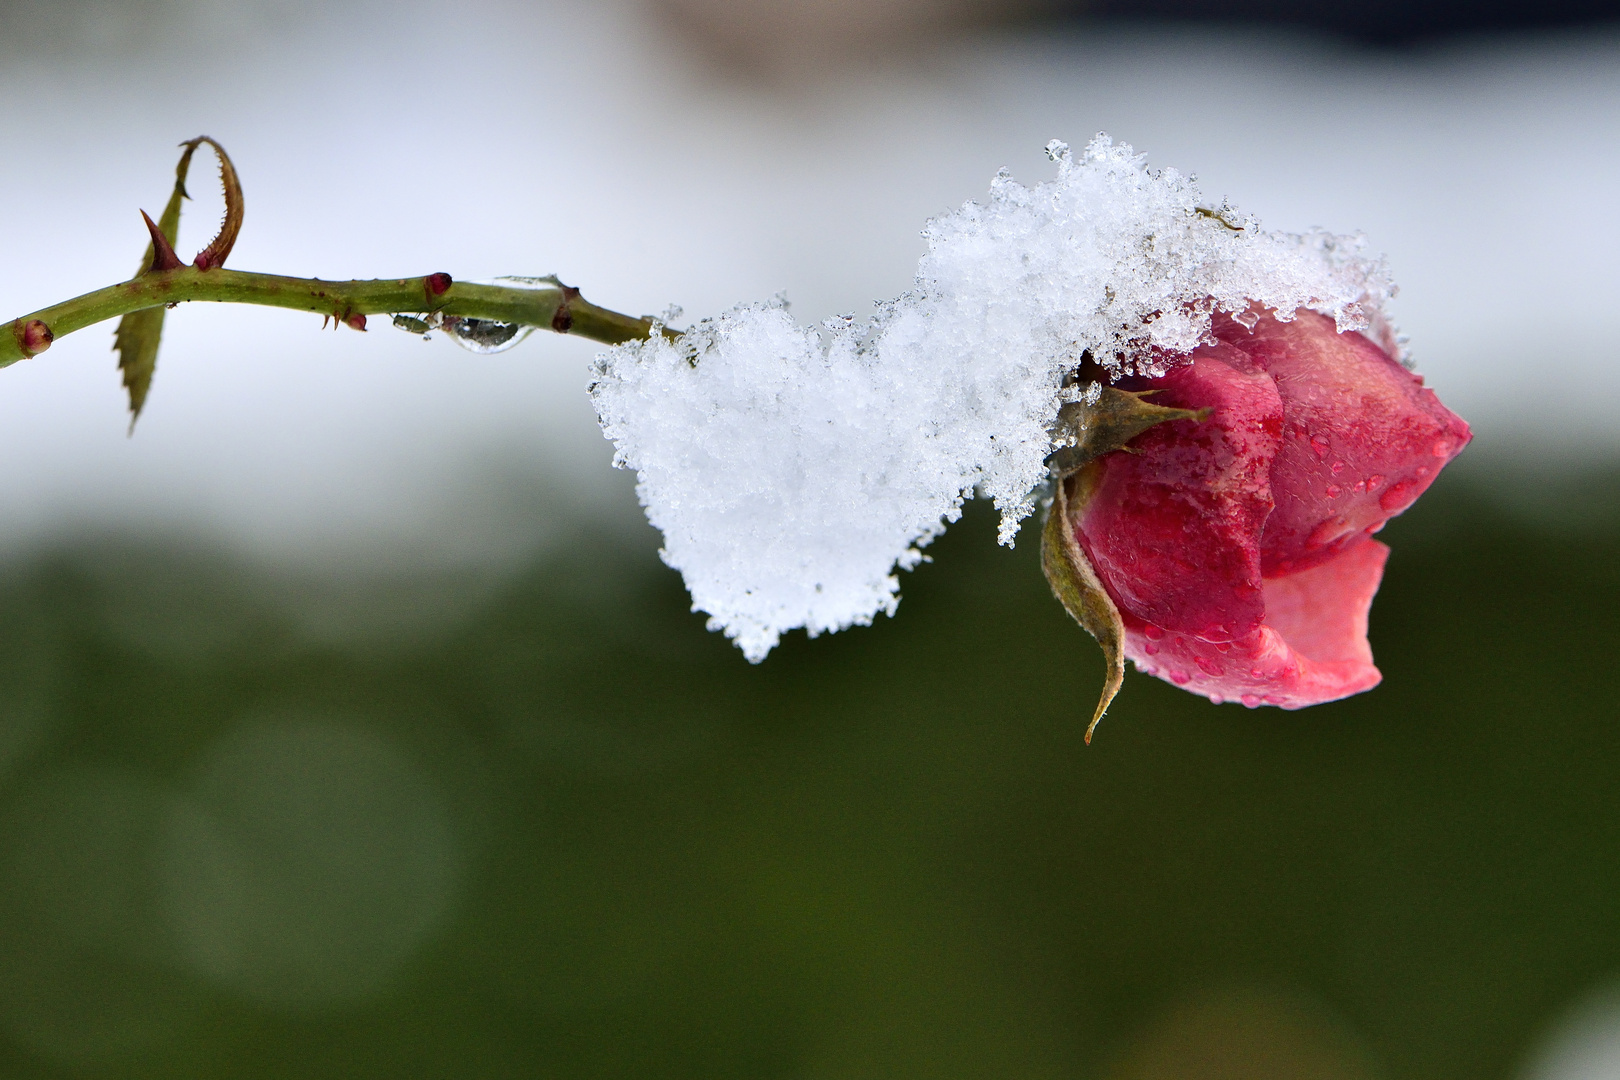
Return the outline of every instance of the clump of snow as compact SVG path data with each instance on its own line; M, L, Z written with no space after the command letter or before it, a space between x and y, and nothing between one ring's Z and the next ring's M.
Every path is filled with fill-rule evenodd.
M1360 238L1264 232L1229 206L1208 207L1193 180L1173 170L1150 171L1130 147L1099 135L1077 159L1061 142L1048 145L1059 175L1030 189L998 172L985 205L972 202L927 224L927 248L912 288L863 325L844 317L811 329L794 323L783 302L746 305L700 323L674 343L661 337L619 346L597 357L591 393L605 433L617 445L616 465L638 471L640 498L665 539L663 559L682 573L695 604L757 663L786 630L803 627L813 636L893 613L898 602L897 569L910 569L975 491L994 500L1002 515L1001 542L1010 543L1044 479L1057 409L1076 392L1064 383L1088 353L1113 375L1158 375L1208 337L1212 311L1243 313L1256 301L1289 317L1299 308L1315 310L1394 345L1382 304L1394 293L1381 262L1363 257Z

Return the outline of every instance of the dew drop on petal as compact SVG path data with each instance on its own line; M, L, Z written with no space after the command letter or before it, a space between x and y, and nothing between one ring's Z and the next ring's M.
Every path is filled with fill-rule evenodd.
M1450 455L1452 448L1452 444L1449 440L1441 439L1435 442L1432 448L1432 452L1435 457L1441 458L1445 458Z
M1196 665L1206 674L1213 677L1218 677L1224 674L1224 667L1212 658L1200 656L1195 658Z
M1170 680L1179 685L1185 685L1191 680L1191 676L1187 672L1173 669L1169 673Z
M1342 492L1341 486L1334 484L1328 484L1325 490L1326 495L1330 498L1337 498Z
M1242 704L1251 709L1256 708L1262 703L1262 698L1258 695L1251 693L1246 693L1240 696Z
M1343 472L1346 467L1345 461L1335 461L1329 470L1333 476L1338 476Z
M1313 451L1320 457L1325 457L1331 445L1327 437L1320 434L1311 437L1310 444Z
M1414 498L1411 490L1417 485L1411 481L1401 481L1390 486L1379 498L1380 505L1384 511L1393 514L1405 508Z
M1149 655L1157 655L1160 651L1161 646L1150 640L1143 643L1143 651Z
M1367 478L1366 483L1368 492L1375 490L1384 482L1385 478L1382 474L1373 474Z
M1339 516L1334 516L1317 525L1308 536L1306 542L1309 548L1316 549L1337 543L1356 530L1356 526L1346 522Z
M1153 640L1158 640L1163 638L1165 631L1161 628L1152 624L1147 624L1144 628L1143 632L1146 637Z

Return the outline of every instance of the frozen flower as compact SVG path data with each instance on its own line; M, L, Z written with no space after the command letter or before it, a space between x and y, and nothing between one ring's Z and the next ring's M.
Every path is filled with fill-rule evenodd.
M1117 613L1123 652L1141 670L1213 699L1301 708L1371 689L1380 679L1367 638L1367 617L1389 550L1370 536L1414 501L1471 438L1468 426L1378 345L1356 331L1339 332L1331 319L1305 309L1288 317L1256 307L1234 316L1215 314L1212 344L1202 345L1159 377L1120 379L1123 391L1151 391L1154 406L1208 410L1207 419L1166 419L1133 438L1128 452L1104 453L1067 480L1060 503L1066 526Z
M679 340L630 341L599 356L593 371L591 396L620 466L635 469L648 518L664 535L663 558L682 573L697 608L758 662L786 631L829 632L896 611L901 570L918 565L924 548L974 495L991 499L1002 512L1002 542L1011 543L1047 478L1053 423L1075 389L1068 381L1088 355L1111 380L1160 374L1208 339L1212 324L1259 302L1276 311L1309 310L1394 348L1382 304L1394 291L1380 261L1364 255L1359 237L1268 232L1229 205L1211 206L1189 175L1150 168L1130 147L1099 136L1077 155L1054 141L1055 178L1028 187L999 172L983 202L972 202L927 224L927 247L910 289L864 323L842 318L811 328L796 323L782 303L746 305L693 325Z

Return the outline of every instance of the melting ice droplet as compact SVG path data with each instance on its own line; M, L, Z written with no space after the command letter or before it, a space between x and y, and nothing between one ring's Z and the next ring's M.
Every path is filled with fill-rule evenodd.
M447 317L442 320L441 327L457 344L470 351L481 354L492 354L506 351L520 342L532 331L532 327L494 320L471 318Z

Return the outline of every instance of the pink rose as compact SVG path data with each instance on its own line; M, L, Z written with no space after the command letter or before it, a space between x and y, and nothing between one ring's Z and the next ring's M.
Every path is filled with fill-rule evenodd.
M1423 382L1361 333L1338 333L1331 319L1304 310L1288 323L1260 314L1251 331L1229 316L1217 315L1213 329L1219 343L1199 348L1162 378L1127 382L1125 390L1154 389L1153 404L1212 411L1206 421L1176 419L1150 428L1131 442L1131 452L1109 452L1090 464L1068 514L1074 537L1118 611L1123 625L1123 652L1143 671L1215 700L1300 708L1368 690L1381 681L1367 639L1367 615L1389 550L1370 536L1407 508L1472 437L1467 424L1443 406Z

